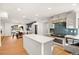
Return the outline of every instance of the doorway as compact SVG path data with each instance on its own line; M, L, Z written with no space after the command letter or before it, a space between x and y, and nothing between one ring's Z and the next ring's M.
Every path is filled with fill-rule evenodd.
M35 25L35 34L37 34L37 25Z

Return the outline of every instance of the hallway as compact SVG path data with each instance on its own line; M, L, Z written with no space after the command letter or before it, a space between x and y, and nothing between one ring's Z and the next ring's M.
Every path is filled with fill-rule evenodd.
M28 53L24 50L23 45L23 39L22 38L18 39L17 40L14 36L14 38L10 37L5 37L2 42L2 47L0 47L0 55L28 55Z

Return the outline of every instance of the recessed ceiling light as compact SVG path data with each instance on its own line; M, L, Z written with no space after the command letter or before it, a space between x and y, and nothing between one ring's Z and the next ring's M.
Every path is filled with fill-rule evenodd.
M39 16L37 13L35 16Z
M51 10L53 8L48 8L48 10Z
M26 16L23 16L23 18L26 18Z
M17 8L17 11L21 11L21 8Z
M73 3L72 6L77 6L77 4L75 3Z

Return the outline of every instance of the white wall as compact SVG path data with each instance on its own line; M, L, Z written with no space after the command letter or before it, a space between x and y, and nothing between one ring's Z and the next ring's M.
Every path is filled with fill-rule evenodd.
M37 23L32 25L32 32L35 33L35 30L34 25L37 25L37 33L40 35L46 35L48 32L48 23L38 21Z
M38 21L38 26L37 31L38 29L37 33L40 35L43 35L43 23L39 22Z
M5 36L11 36L11 26L15 24L7 23L5 23Z
M5 36L11 36L11 26L14 24L9 23L5 23L5 30L4 28L5 32Z
M37 22L33 24L32 25L32 33L35 34L35 25L37 25L37 34L42 35L43 33L43 23L41 22Z
M2 20L1 22L2 30L2 37L5 33L5 24Z
M11 26L16 24L14 23L5 23L5 27L4 30L5 34L3 35L7 36L11 36ZM25 30L25 24L20 24L18 25L23 25L24 29L25 32L26 28Z
M43 23L43 35L48 35L49 31L49 24L47 23Z
M0 21L0 32L1 30L1 26L2 28L1 23L1 18ZM1 31L0 34L1 36Z

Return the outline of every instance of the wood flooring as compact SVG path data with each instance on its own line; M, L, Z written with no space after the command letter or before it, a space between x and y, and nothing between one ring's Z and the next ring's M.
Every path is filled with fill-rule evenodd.
M9 36L5 36L4 39L0 40L2 41L2 46L0 48L0 55L28 55L28 51L26 51L23 47L23 38L16 39L18 38L15 37L13 38ZM68 52L63 49L63 47L56 45L55 45L52 52L53 55L70 55L72 54Z
M54 47L53 52L52 50L53 55L72 55L70 52L66 51L63 47L58 45L54 45Z
M16 39L16 37L14 38L10 37L6 36L8 37L4 37L4 39L2 41L2 46L0 48L0 55L28 55L28 53L23 47L23 39L22 38Z

